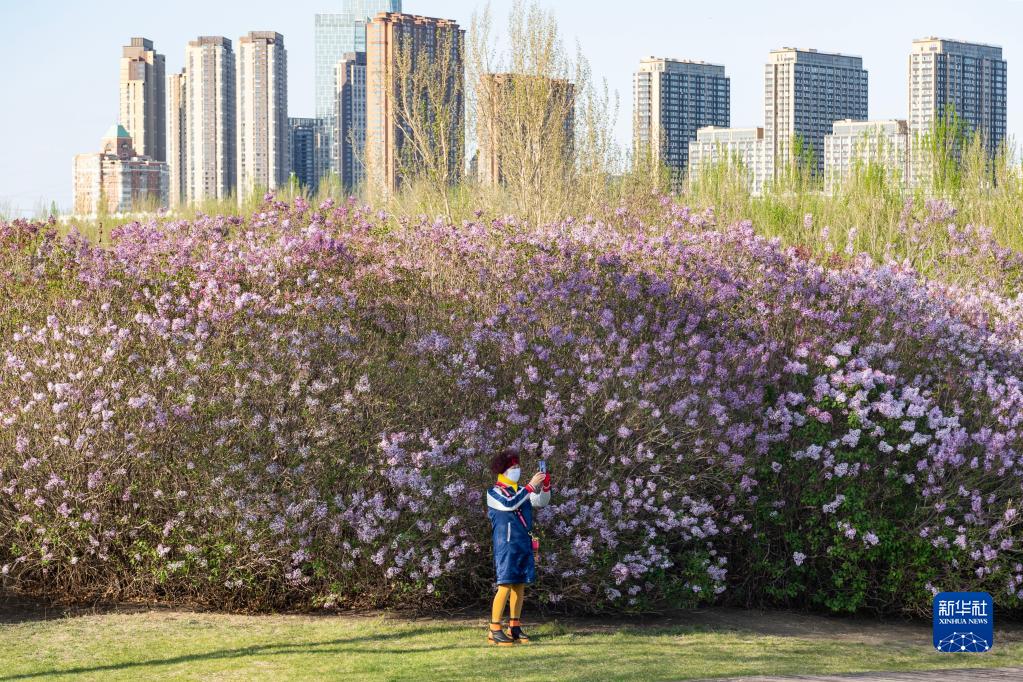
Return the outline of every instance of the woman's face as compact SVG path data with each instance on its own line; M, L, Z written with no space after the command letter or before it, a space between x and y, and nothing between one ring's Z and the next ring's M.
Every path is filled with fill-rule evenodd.
M518 482L521 474L521 469L519 465L515 464L506 471L504 475L510 480L514 482Z

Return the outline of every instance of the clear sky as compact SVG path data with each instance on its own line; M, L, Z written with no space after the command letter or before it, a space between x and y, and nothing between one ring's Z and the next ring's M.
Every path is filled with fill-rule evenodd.
M627 145L631 126L631 75L643 56L686 58L724 64L731 79L732 126L762 125L763 67L768 51L785 45L860 55L869 74L869 114L871 118L906 118L907 57L912 39L932 35L1000 45L1008 62L1009 135L1016 139L1023 130L1023 66L1023 0L792 0L630 1L541 0L555 10L564 36L573 44L577 40L590 62L595 78L606 78L610 89L620 95L617 135ZM186 41L200 35L224 35L234 40L251 30L276 30L284 35L289 58L289 116L311 116L313 111L313 14L338 11L341 0L188 0L132 2L101 0L0 0L0 25L5 28L0 57L0 203L29 215L39 203L55 200L62 209L71 204L71 167L73 154L98 150L100 136L117 120L120 49L132 35L149 37L166 57L168 73L181 69ZM404 0L405 12L456 19L466 27L482 0ZM512 0L493 0L491 4L496 19L502 19Z

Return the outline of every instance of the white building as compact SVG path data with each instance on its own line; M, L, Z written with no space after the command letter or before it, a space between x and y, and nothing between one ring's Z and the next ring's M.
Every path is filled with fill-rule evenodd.
M900 120L855 121L847 119L833 123L833 133L824 137L824 167L826 192L833 192L847 179L858 165L863 166L876 165L884 168L890 182L902 184L907 182L909 170L909 138L907 121Z
M186 202L192 204L209 199L226 199L236 188L236 154L235 57L230 39L218 36L205 36L189 42L185 54L185 151L184 196Z
M179 207L185 199L186 176L187 172L186 151L186 89L186 75L184 71L180 73L166 76L166 98L167 110L166 114L167 130L166 136L167 146L167 160L169 171L169 205L173 208Z
M236 91L237 112L236 143L238 201L242 201L256 189L271 190L282 187L287 183L290 170L289 148L290 134L287 111L287 55L282 34L270 31L252 31L238 40Z
M772 165L763 127L739 128L726 128L710 126L698 129L695 140L689 143L688 156L690 177L696 179L710 166L719 166L724 165L745 175L750 191L755 195L761 194L771 176Z

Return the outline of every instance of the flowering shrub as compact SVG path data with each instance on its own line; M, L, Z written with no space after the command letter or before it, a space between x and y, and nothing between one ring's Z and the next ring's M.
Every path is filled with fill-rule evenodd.
M537 595L546 604L583 610L643 610L713 601L922 612L938 589L986 589L1008 608L1023 598L1020 534L1021 304L993 287L964 288L926 279L904 265L835 257L826 265L756 236L748 223L717 230L712 217L666 203L659 224L642 224L626 211L538 228L506 218L455 225L390 218L350 204L287 204L272 199L249 220L210 218L123 225L107 250L23 221L0 226L0 572L5 588L51 598L163 599L238 608L455 603L486 598L493 578L483 492L491 482L485 463L495 448L510 446L549 460L556 486L551 506L537 512L542 544ZM980 249L963 236L956 245L968 257Z

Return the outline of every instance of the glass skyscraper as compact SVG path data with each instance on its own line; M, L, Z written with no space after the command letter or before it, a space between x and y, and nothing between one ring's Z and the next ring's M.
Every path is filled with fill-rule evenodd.
M315 116L322 121L326 149L320 152L319 175L332 169L333 163L330 152L332 145L332 133L335 125L336 81L336 66L346 53L365 52L365 26L368 20L380 12L402 12L402 0L344 0L340 14L315 14L314 45L315 79Z

